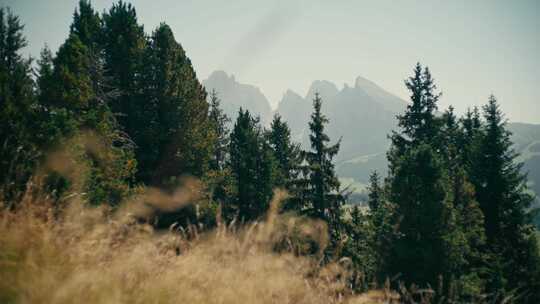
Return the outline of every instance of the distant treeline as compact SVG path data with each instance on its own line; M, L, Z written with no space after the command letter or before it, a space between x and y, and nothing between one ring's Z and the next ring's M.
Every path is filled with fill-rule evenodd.
M316 93L309 125L311 149L305 151L292 141L288 125L279 115L274 116L269 128L262 127L257 117L241 108L231 130L228 118L220 107L219 92L207 93L199 81L189 59L168 25L162 23L149 34L145 32L132 5L119 1L103 14L97 13L88 1L81 0L74 14L68 37L55 54L45 47L36 65L20 53L26 44L20 19L5 8L0 9L0 202L12 209L30 192L41 191L60 207L70 196L79 195L91 205L109 204L112 210L127 198L150 186L172 191L182 185L185 176L195 177L204 184L202 196L180 211L162 213L148 221L161 228L176 223L184 226L199 223L199 227L210 228L216 225L216 218L241 225L261 219L267 213L274 188L286 189L289 195L281 211L327 222L329 241L322 263L348 257L355 275L349 284L358 291L384 284L429 287L436 292L434 301L453 302L499 302L540 303L540 258L530 206L534 198L527 190L526 179L515 160L504 118L495 97L491 96L484 107L471 109L462 117L456 117L451 106L441 115L437 114L437 103L440 97L429 69L417 64L405 84L410 93L410 101L404 113L398 116L398 129L390 134L392 145L388 153L389 174L383 181L376 172L372 174L368 190L368 208L345 206L350 192L341 186L336 174L333 160L339 150L340 141L332 143L325 131L328 120L321 111L322 100ZM45 170L50 154L60 150L68 152L62 162L80 172L78 182L53 170ZM310 255L319 249L308 246L295 254ZM87 135L91 133L99 148L88 147Z

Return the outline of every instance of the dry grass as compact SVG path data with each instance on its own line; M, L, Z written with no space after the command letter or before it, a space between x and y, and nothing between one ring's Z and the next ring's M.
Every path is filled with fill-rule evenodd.
M74 200L59 212L39 200L27 199L17 210L0 212L0 303L339 303L370 303L373 298L369 295L352 299L346 285L347 272L336 263L321 267L316 256L300 257L285 251L277 253L274 246L293 230L300 231L320 243L322 249L326 238L324 225L277 214L275 207L266 220L238 230L220 226L213 231L197 234L194 229L190 232L174 230L163 232L154 231L149 225L137 223L132 212L111 212L104 208L89 208ZM280 199L279 193L272 205L276 207ZM134 210L127 207L119 210Z

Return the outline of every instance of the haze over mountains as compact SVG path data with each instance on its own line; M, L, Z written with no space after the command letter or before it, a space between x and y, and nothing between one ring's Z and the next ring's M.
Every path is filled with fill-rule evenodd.
M278 113L289 123L293 137L305 148L309 147L308 124L312 110L312 99L317 91L323 99L323 111L330 121L327 127L328 133L332 141L342 140L340 151L337 157L337 170L340 177L356 191L361 191L373 169L385 176L387 168L386 153L390 143L387 136L396 126L396 115L404 111L407 101L393 95L366 78L357 77L353 86L345 85L340 89L332 82L325 80L314 80L304 96L292 90L286 90L275 111L271 110L270 104L260 89L252 85L237 82L234 77L223 71L215 71L203 83L208 92L215 89L222 102L222 106L227 115L234 120L240 107L260 116L264 125L268 124L271 120L274 111ZM524 170L528 171L531 188L540 194L540 125L521 123L510 123L509 128L512 132L516 150L522 154L520 160L525 161Z

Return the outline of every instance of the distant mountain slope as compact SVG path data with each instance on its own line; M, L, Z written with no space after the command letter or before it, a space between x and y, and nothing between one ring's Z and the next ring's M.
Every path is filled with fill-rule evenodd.
M358 76L355 82L355 87L361 89L369 96L374 100L381 104L385 109L393 112L398 113L402 112L405 108L406 102L402 99L386 91L373 82L369 80L362 77Z
M331 138L335 140L343 138L338 160L342 161L362 155L381 153L387 150L388 143L387 135L395 125L395 116L399 109L404 109L406 102L383 90L371 81L358 77L354 87L345 86L342 90L338 90L336 85L328 81L313 81L304 99L290 90L283 96L277 110L289 123L293 134L297 135L297 140L301 141L304 147L309 147L309 135L307 129L312 106L312 100L315 92L319 92L323 101L323 110L331 122L328 126L328 132Z
M292 135L297 141L301 141L305 133L307 137L307 135L308 123L312 108L312 104L295 92L291 90L287 90L283 96L279 104L277 111L288 123L292 131Z
M209 94L214 88L222 102L222 106L224 111L233 121L236 117L240 108L241 107L248 110L252 113L260 116L261 120L264 124L268 123L271 118L271 110L270 105L267 99L257 87L250 85L237 82L232 74L229 76L225 71L215 71L207 79L203 81L203 85Z

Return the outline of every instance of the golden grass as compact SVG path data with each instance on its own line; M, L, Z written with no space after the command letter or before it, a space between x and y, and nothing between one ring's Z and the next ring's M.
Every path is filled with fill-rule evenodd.
M54 211L48 204L27 200L17 210L0 212L0 303L265 303L372 303L374 298L368 295L352 298L346 286L347 272L337 264L319 266L317 254L304 258L284 249L278 253L275 249L277 242L282 242L291 231L299 231L320 243L322 249L326 240L325 226L319 223L277 214L277 207L273 207L266 220L240 229L233 229L221 225L215 230L197 234L194 230L188 233L172 229L166 232L154 231L150 225L138 223L131 212L111 212L105 208L90 208L75 200L59 211ZM278 205L281 196L278 192L272 206Z

